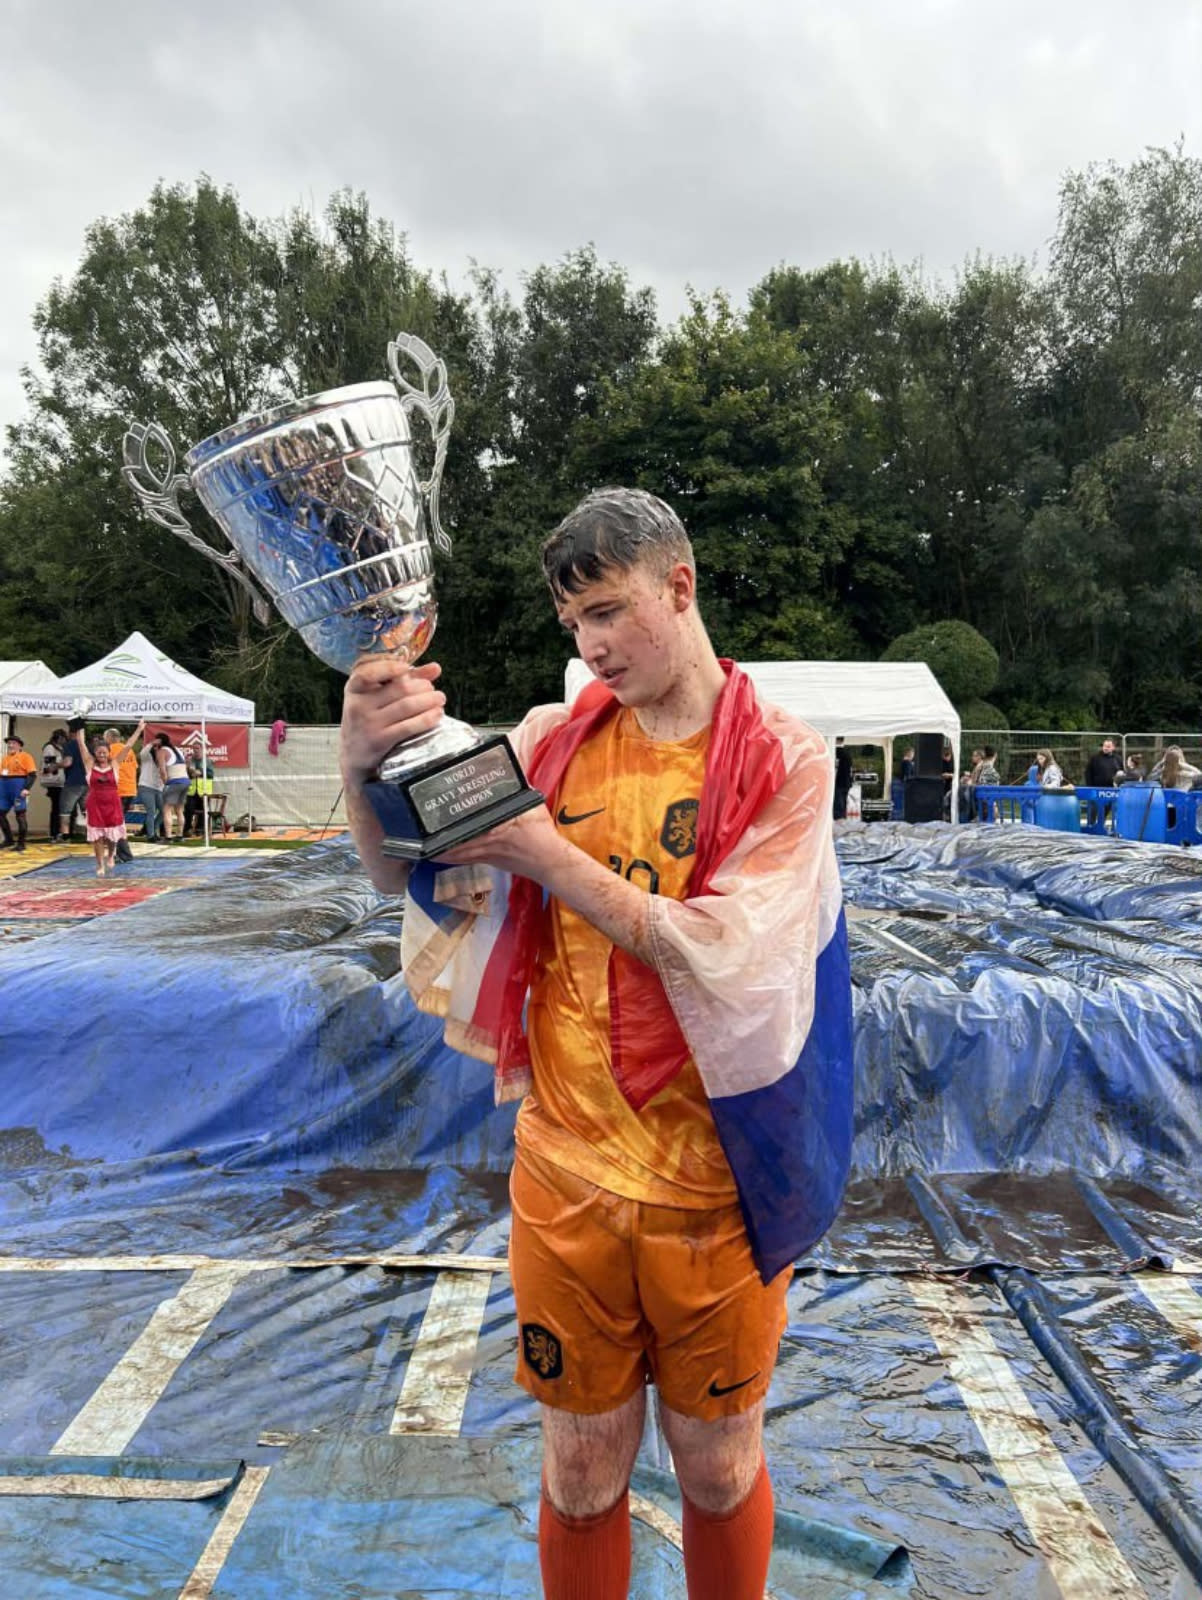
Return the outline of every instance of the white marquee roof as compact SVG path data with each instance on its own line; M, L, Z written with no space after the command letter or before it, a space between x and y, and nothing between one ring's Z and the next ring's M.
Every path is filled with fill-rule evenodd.
M961 720L927 664L801 661L740 662L762 697L802 720L831 741L841 735L849 744L876 743L922 731L939 732L958 750ZM592 675L579 659L569 662L566 674L566 695L570 702Z
M96 719L146 717L165 722L206 720L254 723L255 703L204 682L162 653L141 632L134 632L119 646L95 664L78 670L43 687L27 687L0 679L0 711L37 716L69 716L77 699L92 701L88 715Z

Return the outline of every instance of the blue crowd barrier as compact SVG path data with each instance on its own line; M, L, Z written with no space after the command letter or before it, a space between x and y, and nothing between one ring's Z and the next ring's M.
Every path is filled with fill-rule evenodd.
M1107 835L1114 833L1114 809L1119 791L1117 787L1082 786L1077 789L1082 805L1081 832L1092 835Z
M1202 792L1167 790L1165 794L1166 804L1166 842L1178 845L1202 846Z
M1022 823L1034 826L1036 821L1036 807L1040 793L1039 787L1031 785L1014 786L1002 785L979 785L973 790L976 819L981 822Z

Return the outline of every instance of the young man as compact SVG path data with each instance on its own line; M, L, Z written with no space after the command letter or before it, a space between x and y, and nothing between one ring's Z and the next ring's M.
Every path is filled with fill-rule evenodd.
M822 739L756 696L745 674L715 656L697 608L692 546L671 508L641 491L603 490L587 498L549 538L543 561L558 615L594 679L568 707L532 711L512 738L520 760L548 803L456 849L441 866L407 869L380 853L381 834L362 787L389 749L434 727L444 702L433 663L410 670L378 658L359 663L346 686L341 751L352 829L371 878L386 893L408 889L402 959L417 1004L445 1016L448 1042L495 1062L498 1099L526 1096L517 1123L510 1258L519 1326L517 1380L543 1404L544 1470L539 1540L547 1600L625 1600L630 1574L629 1478L644 1427L646 1383L653 1382L682 1492L685 1563L691 1600L761 1600L771 1551L774 1500L762 1453L763 1413L794 1260L820 1237L836 1213L851 1144L850 992L838 878L831 841L832 775Z

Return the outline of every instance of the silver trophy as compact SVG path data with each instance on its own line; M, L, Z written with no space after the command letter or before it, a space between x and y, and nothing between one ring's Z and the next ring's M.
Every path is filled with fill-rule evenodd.
M251 594L260 621L270 615L259 585L320 660L346 673L365 655L388 655L414 664L426 650L436 626L431 539L447 555L452 545L439 520L438 499L454 408L443 363L417 336L401 333L387 347L392 382L363 383L313 395L234 423L191 449L177 474L173 444L159 424L132 424L124 438L124 476L149 516L210 557ZM446 715L432 731L393 750L365 791L385 831L384 852L409 860L432 857L540 803L504 736L486 736ZM179 493L190 485L233 546L221 552L195 533L180 508ZM434 442L433 468L425 482L418 477L409 420L414 411L427 420ZM402 359L410 362L420 378L416 385L401 372Z

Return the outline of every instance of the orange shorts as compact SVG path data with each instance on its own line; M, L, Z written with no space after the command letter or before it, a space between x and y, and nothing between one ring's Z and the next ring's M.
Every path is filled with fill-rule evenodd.
M756 1268L738 1204L698 1211L647 1204L617 1196L528 1152L518 1151L510 1182L512 1224L509 1256L519 1327L516 1381L543 1404L572 1412L594 1415L621 1406L647 1381L653 1381L667 1406L684 1415L707 1422L746 1410L766 1396L786 1320L785 1299L793 1268L784 1269L765 1287Z

